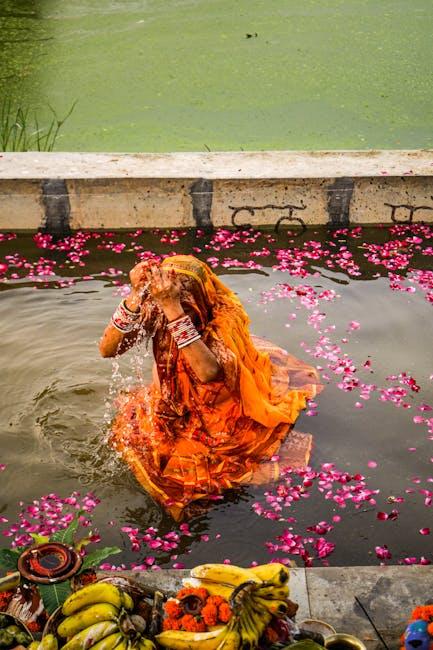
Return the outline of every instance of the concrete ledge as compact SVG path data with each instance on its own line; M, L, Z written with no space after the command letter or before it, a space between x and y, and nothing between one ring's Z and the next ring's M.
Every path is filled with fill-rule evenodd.
M416 221L433 221L433 150L384 151L258 152L221 153L121 154L73 153L5 153L0 156L0 229L41 229L60 235L71 229L158 227L197 227L250 225L330 225L410 223Z
M32 152L24 153L5 153L0 156L0 179L43 179L54 178L71 179L84 178L89 179L116 178L193 179L203 177L215 180L230 179L261 179L357 177L381 176L384 172L391 176L410 174L417 176L433 176L433 150L381 150L349 151L291 151L190 153L144 154Z
M361 638L369 649L376 650L384 647L367 617L355 598L359 600L389 647L394 648L400 647L399 638L405 627L412 610L415 606L433 602L432 586L433 582L433 566L395 566L363 567L296 568L291 570L290 587L290 598L299 604L297 616L298 623L309 617L323 620L331 624L337 631L351 633ZM189 575L189 571L163 570L155 572L151 571L129 574L151 587L173 594L181 587L182 578Z

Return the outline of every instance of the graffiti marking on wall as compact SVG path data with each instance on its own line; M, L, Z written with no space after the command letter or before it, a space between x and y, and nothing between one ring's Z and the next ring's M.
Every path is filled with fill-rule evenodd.
M307 206L301 201L301 205L295 205L291 204L281 205L269 204L262 206L248 206L250 205L235 207L237 206L228 206L231 211L232 209L231 222L234 227L251 227L251 224L247 223L237 223L236 218L239 213L244 211L248 212L251 216L254 216L256 211L260 211L268 209L282 211L286 210L289 212L280 216L275 223L275 232L278 232L280 224L284 221L289 221L298 222L301 226L303 230L306 230L306 226L302 218L298 216L293 216L293 212L296 210L305 210Z
M391 208L391 220L395 223L413 223L414 213L419 210L427 210L432 211L433 207L421 205L422 206L415 206L408 204L396 204L384 203L384 205ZM399 219L397 216L397 211L400 210L407 211L407 219ZM433 195L431 198L433 199Z

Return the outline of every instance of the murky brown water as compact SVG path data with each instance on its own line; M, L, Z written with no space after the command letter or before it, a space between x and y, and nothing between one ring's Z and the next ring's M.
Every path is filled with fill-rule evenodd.
M417 403L432 403L432 308L420 291L412 294L390 291L388 278L372 276L382 269L364 265L361 276L353 278L313 262L317 275L302 279L271 269L269 257L262 257L262 271L218 269L224 282L239 294L251 318L253 333L269 338L304 359L325 367L323 359L313 360L299 344L314 345L319 335L306 321L311 312L284 298L260 305L260 294L281 281L337 291L341 298L319 304L318 311L326 313L326 324L337 326L329 335L336 342L347 336L344 349L359 367L370 357L372 372L362 371L364 380L382 386L390 386L385 377L405 371L414 376L422 389L409 395L410 409L396 408L393 403L379 401L377 393L359 409L354 406L360 396L337 389L338 378L332 376L318 400L318 416L301 415L295 428L313 433L315 442L311 465L317 467L323 462L334 462L340 469L367 474L370 488L379 488L378 510L391 510L385 499L391 495L403 495L407 501L399 505L400 517L394 522L378 522L373 506L355 510L349 505L343 512L321 496L304 500L293 509L299 522L293 528L304 535L306 527L339 513L343 519L328 536L338 545L330 560L333 565L377 563L373 547L386 543L392 549L394 560L407 556L430 556L431 543L417 531L431 523L431 512L418 493L405 494L405 488L433 488L427 479L433 475L433 449L424 426L413 423ZM8 466L0 475L0 514L13 521L20 503L53 491L65 496L75 489L92 490L103 500L94 517L101 530L104 543L127 545L116 527L106 525L109 520L140 527L159 526L161 533L170 530L174 523L144 493L106 444L107 403L123 383L130 384L138 374L150 379L151 358L133 352L114 362L98 357L97 341L118 300L112 280L97 274L110 266L126 270L133 264L134 254L116 255L107 251L93 251L81 273L95 278L62 288L35 288L31 282L3 283L0 298L0 340L2 364L0 401L1 415L1 462ZM240 564L269 559L264 543L275 538L286 525L255 516L250 505L263 495L263 489L248 489L232 494L206 514L190 522L194 536L183 538L178 560L188 565L202 560L230 558ZM48 253L35 249L30 236L21 236L16 240L1 244L3 253L18 251L29 257ZM369 231L364 237L385 241L388 236L382 231ZM326 241L326 232L308 232L303 238ZM245 246L223 253L239 259L247 253ZM186 236L175 250L190 250L192 241ZM350 321L359 321L360 329L346 333ZM209 543L199 543L198 537L205 532L210 535ZM122 560L139 560L137 556L126 551ZM150 246L169 251L152 237ZM418 265L427 268L428 258L419 256ZM372 458L379 464L375 470L367 466ZM410 482L414 476L421 477L421 486ZM64 271L69 277L78 273L77 268ZM347 244L359 248L359 239Z

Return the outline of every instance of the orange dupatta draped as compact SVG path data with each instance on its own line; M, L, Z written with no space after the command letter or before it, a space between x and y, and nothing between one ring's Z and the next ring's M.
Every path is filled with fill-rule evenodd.
M162 268L174 270L181 282L181 302L184 309L191 317L203 340L216 357L222 370L220 379L206 384L200 383L171 338L165 318L150 299L144 302L141 327L148 336L153 325L153 349L159 382L133 390L124 396L112 428L112 440L143 487L177 519L181 518L185 508L192 502L249 482L262 482L270 479L269 472L263 472L264 465L279 449L308 398L314 397L319 386L317 372L277 347L249 335L249 319L239 300L205 264L192 256L172 256L162 262ZM279 466L272 462L274 475Z

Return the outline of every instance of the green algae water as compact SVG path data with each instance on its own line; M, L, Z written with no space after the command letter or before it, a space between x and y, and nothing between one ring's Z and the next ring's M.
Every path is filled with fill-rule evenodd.
M0 48L1 64L0 97L11 96L48 118L48 102L61 116L78 100L56 143L57 151L166 151L403 148L433 147L432 20L430 0L302 0L72 0L0 0Z

